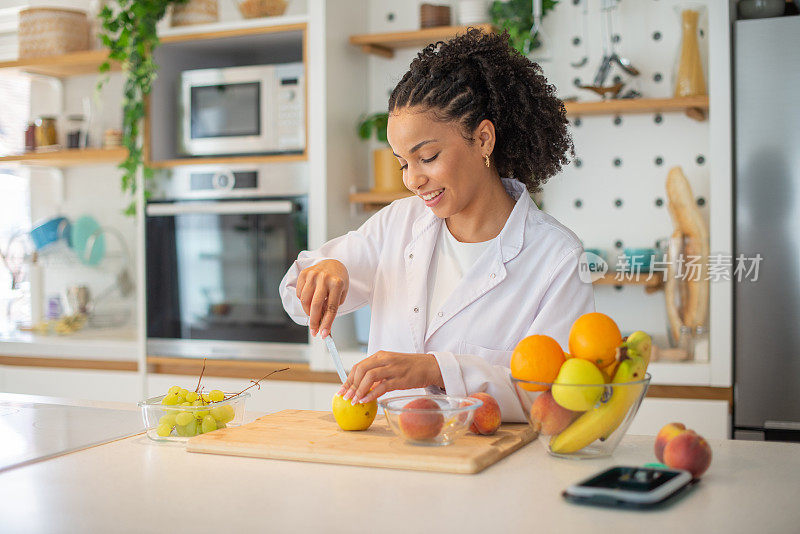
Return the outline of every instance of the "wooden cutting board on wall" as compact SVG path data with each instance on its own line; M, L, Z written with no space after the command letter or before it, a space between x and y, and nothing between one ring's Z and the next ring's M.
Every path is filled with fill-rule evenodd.
M479 436L468 433L449 446L429 447L407 444L390 430L386 419L381 414L367 431L346 432L338 427L331 412L295 410L285 410L280 412L262 417L251 423L196 436L188 441L187 450L192 452L362 466L469 474L479 472L533 440L536 436L528 424L504 424L494 436Z

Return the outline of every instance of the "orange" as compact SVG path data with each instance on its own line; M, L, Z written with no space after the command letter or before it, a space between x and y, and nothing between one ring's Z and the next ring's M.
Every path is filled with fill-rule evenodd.
M617 347L622 343L622 337L619 329L615 322L605 314L595 312L582 315L572 325L569 336L568 347L572 356L588 360L595 364L600 368L606 367L614 362Z
M606 383L611 383L615 374L618 363L615 359L611 364L605 367L600 369L601 372L606 380Z
M565 359L563 351L557 341L547 335L533 335L525 338L516 346L511 358L510 367L513 377L523 380L552 383L555 379ZM529 384L522 384L523 388L529 391L545 391L549 387Z

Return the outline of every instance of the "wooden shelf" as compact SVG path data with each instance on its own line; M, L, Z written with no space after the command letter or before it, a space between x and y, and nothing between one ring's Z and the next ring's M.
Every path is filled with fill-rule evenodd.
M66 149L50 152L36 152L18 155L0 157L0 163L17 163L25 165L60 167L67 167L84 165L107 164L113 164L120 163L127 155L127 150L121 147L104 149L97 148L81 149Z
M633 99L613 99L604 101L588 102L566 102L565 106L568 115L578 116L593 115L606 115L640 113L675 112L684 112L693 119L702 121L706 119L709 107L709 96L704 96L656 99L647 98Z
M97 73L100 65L106 60L108 53L106 49L75 52L56 56L20 59L12 61L0 62L0 70L13 70L33 74L37 74L62 78L70 76ZM120 63L112 63L112 69L117 70L121 68Z
M305 17L273 17L277 20L270 21L269 18L238 21L234 24L228 23L216 23L176 28L172 28L162 33L160 37L160 43L164 44L234 37L301 31L305 31L307 26Z
M407 191L403 192L390 193L378 192L361 192L351 193L349 197L350 204L362 204L364 209L373 210L375 211L389 204L395 200L413 196L413 194Z
M605 276L594 281L594 285L631 286L644 286L647 293L650 293L661 290L663 286L663 277L659 274L655 272L651 278L649 273L642 272L630 279L626 277L623 281L616 279L617 273L606 273Z
M179 158L167 160L151 161L146 164L153 168L169 168L187 165L220 164L259 163L275 163L305 161L308 159L307 154L301 154L254 155L242 156L193 157Z
M219 23L183 28L171 28L162 35L161 44L240 36L306 30L306 17L274 17L267 19L240 21L234 24L228 23ZM99 67L107 58L108 50L100 49L67 53L55 56L19 59L11 61L0 62L0 70L12 70L27 73L63 78L71 76L99 73ZM112 70L121 70L121 65L115 62L111 64Z
M444 26L424 29L415 31L372 34L354 35L350 37L350 43L361 48L363 52L369 53L388 58L393 58L395 49L404 48L423 47L432 42L448 40L458 34L465 33L467 26ZM490 23L471 26L487 32L494 31L494 27Z

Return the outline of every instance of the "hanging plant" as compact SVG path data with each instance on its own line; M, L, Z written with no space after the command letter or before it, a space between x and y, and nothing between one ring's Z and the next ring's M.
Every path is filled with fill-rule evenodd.
M108 80L111 62L121 62L124 80L123 105L122 144L128 151L126 159L118 166L124 171L121 181L122 192L134 195L136 191L136 172L142 167L145 183L152 179L153 171L144 164L142 142L139 135L142 121L145 117L145 99L149 95L158 68L151 55L159 42L155 26L164 16L170 5L184 4L188 0L110 0L98 14L102 22L101 40L109 50L108 58L100 67L100 73L107 73L98 83L98 91ZM135 199L124 212L129 215L135 214ZM149 192L145 187L145 197L149 198Z
M490 11L492 18L492 22L496 27L509 31L510 42L513 47L524 55L528 55L535 49L540 47L541 43L538 38L538 33L531 38L530 32L533 26L533 0L508 0L506 1L494 1L491 6ZM557 5L558 0L542 0L542 18Z

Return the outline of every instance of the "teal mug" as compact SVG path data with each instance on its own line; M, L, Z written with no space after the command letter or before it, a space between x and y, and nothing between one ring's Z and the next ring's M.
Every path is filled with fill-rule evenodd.
M654 248L624 248L624 255L627 260L627 272L650 272L654 263L657 252Z

